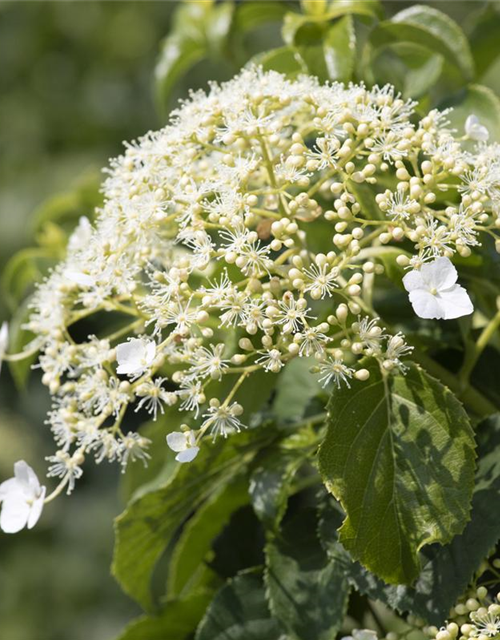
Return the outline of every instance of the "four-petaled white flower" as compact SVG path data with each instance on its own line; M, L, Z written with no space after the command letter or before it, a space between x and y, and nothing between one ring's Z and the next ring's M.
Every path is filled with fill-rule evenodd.
M465 124L465 132L468 138L472 140L477 141L486 142L489 138L489 132L487 128L483 125L480 122L476 115L472 114L467 117Z
M471 314L474 309L466 290L456 283L458 276L456 269L448 258L441 257L431 262L423 264L420 270L413 270L405 275L403 279L404 288L409 292L409 298L415 312L419 317L429 319L452 319Z
M191 462L197 455L199 451L199 447L196 444L196 439L193 431L190 430L185 432L173 432L167 435L166 439L168 445L174 452L178 452L175 458L178 462L185 463Z
M0 370L1 372L3 358L7 352L9 335L9 327L7 322L4 322L0 329Z
M144 372L152 365L156 355L156 344L152 341L145 338L135 338L121 344L116 347L116 359L118 363L117 373L134 376L139 376Z
M34 527L41 515L44 503L46 488L40 485L38 478L32 468L25 462L21 460L14 464L14 477L7 480L0 485L0 502L2 506L0 517L0 528L6 533L17 533L26 526L30 529Z

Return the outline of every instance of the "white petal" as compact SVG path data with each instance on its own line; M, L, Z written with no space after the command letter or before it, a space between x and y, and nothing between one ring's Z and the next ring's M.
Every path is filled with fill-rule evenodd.
M405 289L409 292L419 289L426 288L421 274L419 270L412 270L404 276L402 281Z
M473 127L479 123L479 121L476 115L474 114L470 114L467 118L465 122L465 127L464 125L465 132L468 136L472 127Z
M40 495L35 501L32 505L27 522L28 529L32 529L38 521L41 515L44 506L44 502L46 491L46 487L42 487Z
M40 483L34 471L25 461L22 460L15 463L14 470L15 477L29 496L34 497L38 496L40 489Z
M75 270L67 269L63 272L65 277L72 282L81 286L91 286L95 285L95 278L87 274Z
M421 290L415 290L409 293L409 298L415 312L419 317L427 319L439 319L444 318L444 312L439 303L436 296L427 291Z
M146 342L145 360L148 364L152 363L156 355L156 346L155 342L151 341Z
M20 484L16 477L7 480L0 484L0 502L4 499L10 494L18 492L23 492L23 485Z
M22 493L11 494L3 501L0 516L0 528L6 533L16 533L25 527L30 513L30 508Z
M199 451L199 447L192 447L177 454L175 458L178 462L184 463L188 463L195 459Z
M176 452L184 451L187 447L186 433L181 432L173 432L168 434L166 438L168 447Z
M116 370L118 374L129 375L141 373L144 369L144 366L140 363L131 362L133 363L125 363L118 366Z
M456 283L458 276L456 269L450 260L445 257L440 257L432 262L426 263L422 266L421 271L422 277L428 288L434 288L439 291L450 287Z
M489 132L487 128L479 122L479 119L473 113L466 119L465 126L465 130L466 134L471 140L480 141L486 142L489 138Z
M438 297L441 301L441 305L444 311L444 319L452 319L471 314L474 310L472 302L466 290L459 285L455 285L448 290L440 292Z

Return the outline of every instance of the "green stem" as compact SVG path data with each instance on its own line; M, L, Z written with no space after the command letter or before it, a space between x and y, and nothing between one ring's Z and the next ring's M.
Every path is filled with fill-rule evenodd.
M500 325L500 309L483 330L474 346L472 348L467 354L459 374L459 380L463 388L467 386L470 376L480 356Z

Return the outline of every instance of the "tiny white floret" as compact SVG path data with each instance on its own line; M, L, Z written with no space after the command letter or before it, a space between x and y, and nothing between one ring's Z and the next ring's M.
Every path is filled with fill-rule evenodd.
M9 327L7 322L4 322L0 329L0 370L1 372L3 358L7 352L9 336Z
M118 363L117 373L122 374L136 376L140 375L148 369L152 364L156 355L156 344L152 341L145 338L135 338L121 344L116 347L116 359Z
M29 529L33 528L39 519L43 509L46 488L40 485L38 478L32 468L22 460L15 463L14 468L14 477L7 480L0 485L0 501L2 508L0 515L0 528L6 533L17 533L25 527Z
M485 126L481 124L477 116L472 114L467 117L465 124L465 132L468 138L475 141L479 141L486 142L489 138L489 131Z
M447 257L441 257L431 262L423 264L420 270L413 270L405 275L403 279L404 288L409 292L409 298L415 312L419 317L427 319L452 319L471 314L474 308L467 291L456 283L458 276L456 269Z
M64 270L64 276L73 283L83 287L95 286L96 282L94 277L79 271L69 269Z
M173 432L167 435L166 439L168 447L179 454L174 458L179 462L184 463L192 462L199 452L199 448L196 444L196 439L193 431L188 431L184 432Z

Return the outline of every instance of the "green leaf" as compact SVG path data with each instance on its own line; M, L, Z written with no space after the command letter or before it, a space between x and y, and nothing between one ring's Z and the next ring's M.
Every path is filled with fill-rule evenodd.
M220 441L214 444L206 444L193 463L179 466L177 471L163 487L149 493L130 503L125 511L115 521L116 540L112 571L125 592L147 609L152 605L150 582L156 563L178 529L191 513L201 506L207 499L243 472L258 448L272 437L271 433L257 430L258 434L251 431L233 436L230 441Z
M277 48L257 55L252 58L252 63L261 66L266 71L273 70L286 75L290 78L293 78L300 74L309 72L307 66L300 54L294 46L286 46Z
M35 335L22 326L28 321L31 311L30 306L30 300L29 298L19 305L12 318L9 327L9 351L12 353L21 353L26 346L35 338ZM31 371L31 367L38 355L34 354L21 360L15 361L9 361L9 369L16 385L19 390L24 390Z
M319 451L320 471L327 487L342 504L347 516L340 530L340 540L352 556L389 583L410 583L418 576L420 568L418 552L423 546L436 542L445 544L462 531L469 517L474 471L474 436L467 416L461 404L449 390L415 365L411 365L406 375L382 373L377 363L369 363L370 378L368 382L354 381L351 389L336 390L330 399L327 436Z
M257 462L250 479L249 491L253 508L256 514L267 529L276 529L285 512L292 479L304 459L298 452L275 450L265 452Z
M317 537L317 524L315 512L311 509L301 511L285 525L281 534L266 545L266 571L265 578L271 611L287 630L290 640L329 640L335 637L342 625L346 609L349 591L348 581L341 567L328 558Z
M447 546L433 545L424 550L423 567L414 587L388 586L358 564L349 561L348 554L344 551L344 568L354 586L371 598L380 600L392 608L402 612L406 611L423 618L431 624L441 625L448 615L450 609L471 582L474 575L500 539L500 513L491 507L500 501L500 413L486 420L480 427L480 432L487 436L479 448L479 461L472 503L471 518L462 534L458 535ZM320 530L328 552L338 558L342 548L335 538L335 529L341 517L331 504L324 510Z
M19 250L7 263L3 271L2 278L2 287L5 293L8 304L15 309L18 304L27 293L34 283L42 279L50 267L54 265L61 256L48 249L44 248L33 247Z
M140 427L140 434L151 441L149 448L151 457L146 467L142 464L130 464L123 475L120 484L121 496L124 502L137 498L166 484L171 477L178 471L179 464L169 449L165 447L167 434L178 429L184 420L184 416L175 406L166 408L165 414L159 416L156 421L150 421Z
M500 14L497 7L493 3L486 7L480 18L477 22L469 38L473 57L474 57L478 78L480 78L500 56L500 42L498 36L500 25Z
M172 554L169 571L168 590L170 595L178 595L188 587L196 572L210 550L212 541L228 522L232 513L249 501L247 486L247 479L240 477L217 491L201 506L185 526Z
M226 45L232 22L234 7L233 2L224 2L216 5L211 2L189 2L180 4L176 11L170 35L164 40L159 58L155 69L156 87L157 95L161 105L166 105L172 90L178 79L196 64L207 57L216 58L222 54Z
M234 28L237 33L244 33L252 30L266 23L275 22L281 22L285 14L288 12L289 8L285 2L281 2L261 0L252 1L248 0L236 7L235 22Z
M500 141L500 100L494 92L487 87L475 84L471 84L466 87L458 97L446 102L445 106L452 106L453 110L449 113L448 117L453 127L457 129L460 133L464 132L464 126L466 118L472 114L476 115L482 123L488 128L491 140Z
M273 404L273 413L279 421L283 422L300 420L304 415L310 401L322 391L317 375L311 373L309 369L317 363L313 358L296 358L290 361L279 375L276 386L276 397Z
M117 640L183 640L194 630L211 600L212 595L210 591L203 592L190 595L186 598L167 601L162 607L158 615L152 616L142 616L130 623Z
M370 46L374 49L380 49L396 43L405 42L411 43L425 47L434 53L440 54L453 66L459 69L465 79L470 80L474 75L474 63L467 39L460 26L444 13L434 8L423 5L414 5L398 13L389 20L381 22L372 30L369 40Z
M329 80L345 82L351 80L354 69L356 50L356 41L353 20L351 16L347 15L334 23L329 29L324 39L323 46L323 53Z
M279 623L271 617L266 600L262 576L260 572L253 570L242 573L231 579L216 595L212 603L209 607L196 633L196 640L280 640L283 636Z

